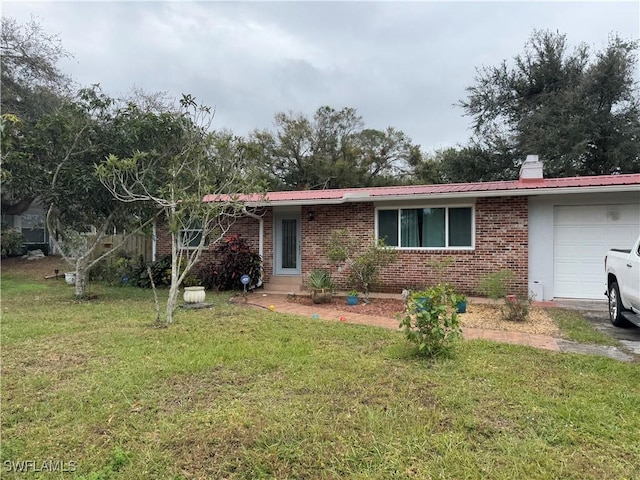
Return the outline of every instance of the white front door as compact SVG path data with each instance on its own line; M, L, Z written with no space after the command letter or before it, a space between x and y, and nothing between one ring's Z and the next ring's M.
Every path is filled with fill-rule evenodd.
M301 245L300 222L300 213L291 213L289 214L276 214L275 219L274 257L275 275L300 275L301 271Z

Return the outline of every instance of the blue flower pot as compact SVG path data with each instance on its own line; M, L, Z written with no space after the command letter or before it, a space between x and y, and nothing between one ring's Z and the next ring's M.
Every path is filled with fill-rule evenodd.
M348 295L346 297L347 305L354 306L358 304L358 296L354 296Z
M430 307L430 303L431 299L428 297L418 297L415 299L416 307L416 311L419 312L425 311L429 309Z
M466 311L467 306L467 302L465 301L461 301L456 304L457 309L457 313L465 313Z

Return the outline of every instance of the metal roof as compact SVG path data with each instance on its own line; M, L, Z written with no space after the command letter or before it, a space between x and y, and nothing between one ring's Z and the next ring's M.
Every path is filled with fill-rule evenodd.
M390 200L400 200L444 197L449 198L462 197L513 196L592 192L637 191L640 193L640 174L618 174L612 175L506 181L398 186L338 189L269 192L264 196L255 194L239 196L241 200L251 203L260 204L294 205L339 203ZM208 194L203 200L207 202L225 198Z

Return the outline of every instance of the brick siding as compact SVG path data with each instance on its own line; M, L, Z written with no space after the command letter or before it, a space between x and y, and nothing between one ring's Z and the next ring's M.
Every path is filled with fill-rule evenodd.
M485 275L507 267L517 275L513 293L526 293L528 288L528 216L527 197L517 197L478 198L475 207L475 249L468 251L438 250L434 251L406 250L401 251L397 262L383 269L380 276L381 284L374 290L383 292L400 293L404 288L421 289L443 280L453 283L457 290L469 294L475 293L477 285ZM327 268L331 273L338 288L347 289L347 272L330 263L325 256L325 246L331 230L345 228L360 240L363 247L372 240L375 221L375 209L373 203L350 203L341 205L304 206L301 210L302 258L302 272L304 279L314 267ZM267 284L273 272L273 209L269 207L260 212L264 220L264 280ZM248 217L238 220L227 234L240 233L258 251L258 220ZM166 229L158 227L157 251L159 256L170 252L170 245ZM201 264L215 261L212 245L202 255ZM437 268L438 263L449 263L446 268ZM313 220L309 220L309 212L313 212Z
M510 269L517 275L513 293L526 293L528 282L528 210L526 197L478 198L475 209L475 249L470 251L424 250L401 250L398 261L383 269L377 291L399 293L405 288L421 289L442 281L452 282L459 291L469 294L475 293L477 285L485 275L506 268ZM347 228L351 234L359 238L363 246L372 240L375 217L375 209L372 203L351 204L309 207L304 207L302 213L303 256L302 260L303 274L307 274L315 267L328 268L339 288L346 289L347 272L339 272L336 266L328 262L324 255L324 248L330 231L337 228ZM314 211L314 221L306 220L308 210ZM445 268L438 268L438 262L449 265Z

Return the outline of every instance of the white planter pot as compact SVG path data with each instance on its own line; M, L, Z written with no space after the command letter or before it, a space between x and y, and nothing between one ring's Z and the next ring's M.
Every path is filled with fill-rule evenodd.
M65 282L69 285L75 285L75 272L67 272L63 275L65 275Z
M206 294L205 290L203 286L195 286L193 287L185 287L184 289L183 298L185 303L194 304L200 303L204 303Z

